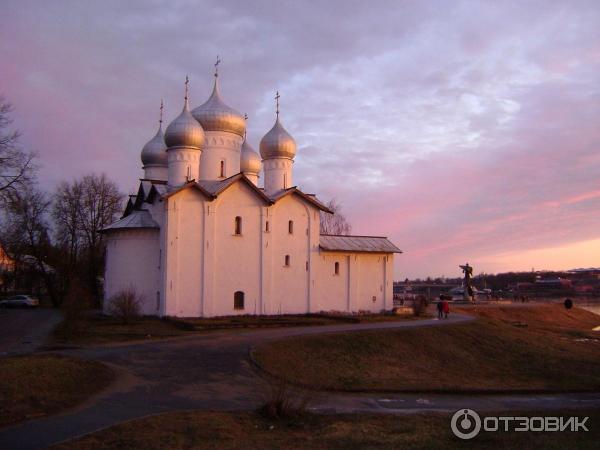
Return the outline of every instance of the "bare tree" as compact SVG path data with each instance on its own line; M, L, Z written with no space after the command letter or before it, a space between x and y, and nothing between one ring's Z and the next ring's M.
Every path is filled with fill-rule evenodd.
M46 264L52 252L52 247L49 235L49 225L47 220L51 202L45 193L39 190L34 185L24 186L18 191L10 190L7 194L7 199L5 207L4 223L2 228L3 242L14 259L19 263L35 267L36 271L41 275L48 294L53 305L57 306L59 302L54 287L54 276L52 267Z
M105 174L100 175L94 174L84 176L80 181L75 183L80 191L81 200L80 219L80 227L84 241L88 249L93 249L98 250L102 243L102 235L99 231L113 222L122 209L122 204L124 196L119 190L117 185L107 178Z
M82 235L80 223L80 218L82 206L81 195L81 186L79 182L69 183L63 181L57 188L55 193L52 210L52 216L54 224L55 241L63 256L63 257L58 263L58 267L61 273L61 288L65 294L71 289L71 281L77 272L79 268L78 264L81 251L83 246L82 241Z
M341 204L335 199L331 199L326 205L333 213L333 214L321 212L320 217L320 234L345 235L349 235L351 232L351 226L341 211Z
M54 222L56 241L62 248L66 249L70 260L76 263L78 254L82 244L81 215L83 206L82 201L81 182L75 182L71 184L64 181L58 185L54 197L52 215Z
M31 181L34 175L35 167L33 162L35 155L22 149L18 142L20 135L18 131L8 130L8 128L12 122L10 114L13 106L2 97L0 97L0 193L6 198L6 193L10 191L14 192Z
M54 197L53 217L56 225L57 238L63 249L67 250L72 266L67 266L66 281L67 285L75 267L81 272L81 268L84 267L86 282L95 299L99 301L99 292L97 284L97 278L100 274L103 266L103 242L102 235L99 231L114 221L122 208L123 195L119 190L116 184L108 179L105 175L89 174L71 183L64 182L58 187Z

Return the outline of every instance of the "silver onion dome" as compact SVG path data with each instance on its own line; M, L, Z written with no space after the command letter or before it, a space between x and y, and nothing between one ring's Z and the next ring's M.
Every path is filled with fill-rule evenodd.
M263 160L274 158L283 158L294 159L296 152L296 143L292 136L289 134L281 124L278 116L275 123L269 132L261 139L260 146L260 153Z
M261 157L259 155L251 146L245 138L241 148L240 167L240 171L243 173L259 174L262 167Z
M244 137L246 126L244 117L241 113L225 104L221 97L219 89L218 77L215 77L215 81L213 91L209 99L203 104L192 110L192 114L195 118L202 126L205 131L221 131L230 132L238 135Z
M161 124L155 136L143 146L141 154L141 158L143 166L162 166L166 167L168 163L167 147L164 140L164 135L162 129L162 124Z
M194 147L201 148L205 139L204 131L202 127L192 115L189 110L187 95L186 96L183 110L179 116L170 123L165 132L165 140L167 147Z

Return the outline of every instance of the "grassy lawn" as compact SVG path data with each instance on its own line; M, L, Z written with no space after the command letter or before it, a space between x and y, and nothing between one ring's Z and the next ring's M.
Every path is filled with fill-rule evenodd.
M146 317L138 318L127 324L117 319L98 315L92 315L81 319L73 326L65 321L57 326L54 332L54 342L65 344L100 344L151 339L159 339L171 337L189 335L189 331L180 328L170 321L162 320L158 318Z
M269 373L296 383L323 389L356 391L369 390L396 391L473 391L600 390L600 333L590 330L600 324L600 317L584 310L576 309L568 311L559 305L522 306L468 308L468 312L480 317L474 322L447 326L298 337L271 342L254 350L253 357Z
M0 359L0 427L16 422L36 417L55 413L78 404L108 386L114 380L114 373L110 368L98 362L82 360L54 355L35 355L28 356L4 358Z
M470 441L462 441L451 434L449 415L426 415L404 416L382 415L328 415L318 416L307 414L300 418L288 421L271 421L255 413L183 412L163 414L122 424L55 447L54 450L139 449L167 449L174 450L214 448L227 449L247 448L276 449L334 449L373 448L396 449L401 448L424 449L460 448L495 449L513 448L526 449L596 449L600 438L600 410L550 413L545 415L588 416L589 432L507 433L483 433ZM530 416L544 415L539 413L523 413Z
M178 319L178 322L182 323L199 330L204 329L257 328L279 327L294 326L312 326L331 325L343 323L364 323L383 322L407 320L418 320L419 318L412 315L372 314L357 315L331 314L307 314L303 315L254 316L251 315L208 318ZM421 318L429 318L432 316L424 314Z
M68 344L100 344L152 339L160 339L172 337L190 335L213 330L234 329L256 329L280 327L333 325L343 323L360 323L405 320L418 320L412 316L383 315L379 314L367 315L321 315L317 314L305 315L257 316L238 316L207 318L173 319L166 320L155 317L140 317L127 324L115 318L94 314L81 318L75 327L70 327L65 321L57 327L54 334L54 338L57 343Z

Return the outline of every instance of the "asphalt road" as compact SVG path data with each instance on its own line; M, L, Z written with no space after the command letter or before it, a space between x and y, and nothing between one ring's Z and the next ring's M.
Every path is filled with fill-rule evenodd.
M0 449L38 449L128 420L167 411L196 409L209 410L251 410L260 406L268 394L269 386L248 357L252 347L272 339L278 339L290 336L350 331L448 325L471 320L468 316L453 314L449 320L433 320L339 325L247 331L222 331L170 340L69 350L60 353L101 361L114 367L120 375L115 385L80 407L60 415L38 419L0 430ZM461 408L470 408L477 411L500 410L546 409L572 407L600 407L600 394L531 395L523 396L474 396L423 394L351 394L320 392L314 394L311 409L323 413L348 412L371 412L405 414L423 411L454 411Z
M8 309L0 308L0 357L15 354L31 352L45 344L49 335L57 324L61 321L62 317L61 313L54 309L46 308L24 309Z

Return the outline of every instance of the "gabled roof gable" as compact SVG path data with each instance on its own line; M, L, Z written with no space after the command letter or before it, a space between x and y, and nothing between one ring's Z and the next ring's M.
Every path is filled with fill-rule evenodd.
M274 196L272 198L273 203L277 203L280 200L290 195L295 195L299 197L304 201L310 204L320 210L327 213L333 214L333 212L313 196L307 194L303 192L296 187L292 187L281 191Z
M205 197L210 201L214 200L215 196L200 185L195 181L191 181L186 183L178 188L163 194L161 198L167 199L185 190L190 189L194 189Z
M242 173L239 173L221 181L213 192L214 195L217 196L229 188L233 185L239 182L244 184L250 188L259 198L269 205L273 203L271 199L259 188Z

